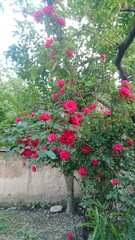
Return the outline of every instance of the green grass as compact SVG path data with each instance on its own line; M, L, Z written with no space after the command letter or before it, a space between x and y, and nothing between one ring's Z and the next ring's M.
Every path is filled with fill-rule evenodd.
M26 226L24 226L24 222L20 222L19 215L16 211L0 211L0 235L4 237L9 236L15 237L12 239L27 240L34 240L36 239L36 235L34 230L30 227Z

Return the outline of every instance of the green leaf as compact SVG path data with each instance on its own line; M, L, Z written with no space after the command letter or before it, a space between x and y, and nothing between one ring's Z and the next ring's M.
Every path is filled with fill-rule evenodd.
M5 159L8 158L14 154L14 149L10 151L9 151L4 154L4 157Z
M31 68L31 74L32 80L36 80L38 76L39 70L39 68L34 66L34 67Z
M50 150L48 151L46 151L46 156L47 154L49 158L50 157L52 159L56 159L57 158L55 154Z

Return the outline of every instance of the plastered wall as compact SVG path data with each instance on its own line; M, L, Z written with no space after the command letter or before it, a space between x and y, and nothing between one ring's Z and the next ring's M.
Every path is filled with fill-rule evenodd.
M56 167L52 169L48 166L40 169L36 172L32 172L31 170L26 167L22 167L22 162L16 154L7 160L3 158L4 153L0 152L0 205L3 205L3 203L12 205L12 203L17 204L21 203L27 205L34 201L42 203L56 203L66 199L66 189L64 177ZM80 194L80 189L78 184L75 180L74 184L75 188L75 197L79 197L81 193Z

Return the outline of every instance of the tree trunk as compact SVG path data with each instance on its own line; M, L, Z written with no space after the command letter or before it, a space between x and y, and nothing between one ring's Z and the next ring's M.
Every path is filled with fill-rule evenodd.
M66 210L69 215L75 214L74 213L74 177L73 175L69 176L64 175L65 179L66 186L67 190L67 210Z

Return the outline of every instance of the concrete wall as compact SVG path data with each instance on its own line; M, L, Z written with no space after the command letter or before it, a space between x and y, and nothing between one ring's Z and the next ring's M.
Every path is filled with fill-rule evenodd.
M0 205L6 204L13 205L23 204L28 205L32 202L36 201L42 203L40 204L47 203L53 203L60 202L66 199L66 190L65 181L63 176L58 169L54 168L52 169L48 166L38 170L37 172L31 172L31 170L26 167L22 167L22 162L17 155L15 155L7 160L3 159L3 154L5 153L0 153ZM75 180L75 196L78 197L80 196L80 189L78 184Z

